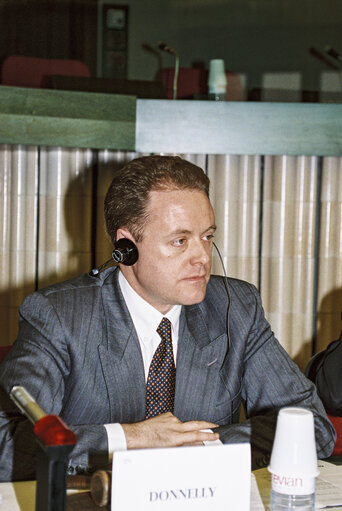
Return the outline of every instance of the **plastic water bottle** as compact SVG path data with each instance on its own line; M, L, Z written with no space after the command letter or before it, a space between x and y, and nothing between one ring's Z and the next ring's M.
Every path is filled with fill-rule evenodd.
M316 452L313 415L311 411L303 408L289 407L280 410L278 414L276 430L269 467L268 468L272 475L272 483L270 499L270 511L315 511L315 481L318 474L317 456Z
M315 492L307 495L290 495L277 492L273 490L271 492L271 496L270 511L291 511L295 510L306 511L314 511L315 507Z

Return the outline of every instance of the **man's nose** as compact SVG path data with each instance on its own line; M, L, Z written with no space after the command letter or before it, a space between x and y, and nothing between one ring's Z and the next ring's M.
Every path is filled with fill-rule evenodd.
M191 261L192 264L195 264L200 263L204 265L208 263L210 260L210 253L211 247L210 247L208 242L204 242L203 240L194 240L192 248Z

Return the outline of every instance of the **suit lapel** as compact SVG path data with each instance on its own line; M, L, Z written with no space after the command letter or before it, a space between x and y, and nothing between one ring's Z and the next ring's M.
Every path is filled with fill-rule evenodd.
M215 409L218 387L220 383L220 369L226 356L227 348L227 339L226 332L218 329L209 333L201 308L197 304L189 307L184 307L181 316L177 356L176 373L175 415L182 420L205 419L209 420L215 417Z
M106 333L99 348L99 352L103 373L106 383L110 408L111 422L135 422L144 418L146 393L144 371L142 357L138 339L131 319L119 287L117 270L106 278L102 288L102 304L104 312L104 329Z

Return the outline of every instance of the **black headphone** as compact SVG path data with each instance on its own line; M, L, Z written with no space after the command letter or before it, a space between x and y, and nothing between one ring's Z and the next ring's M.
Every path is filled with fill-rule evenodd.
M101 270L102 270L113 261L115 265L123 264L129 266L133 265L137 261L139 256L137 247L132 241L127 238L121 238L114 243L114 249L112 252L112 257L107 261L97 268L92 269L89 273L89 275L94 276L98 276Z
M134 264L138 259L138 250L136 246L132 241L127 238L122 238L116 241L114 245L114 249L112 253L112 258L117 264L121 263L125 265L130 266Z

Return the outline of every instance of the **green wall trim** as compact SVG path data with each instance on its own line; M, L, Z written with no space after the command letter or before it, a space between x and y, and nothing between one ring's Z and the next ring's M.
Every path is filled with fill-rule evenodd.
M137 99L133 96L26 88L0 86L0 143L137 151L145 153L246 154L303 155L342 156L342 104L224 102L204 101Z
M135 142L136 98L131 96L96 93L89 93L0 86L0 143L38 145L69 147L114 149L123 150L135 150Z
M136 150L142 152L164 152L214 154L313 155L323 155L337 156L342 155L342 104L242 102L226 102L181 100L177 101L167 100L145 100L137 99L137 119Z

